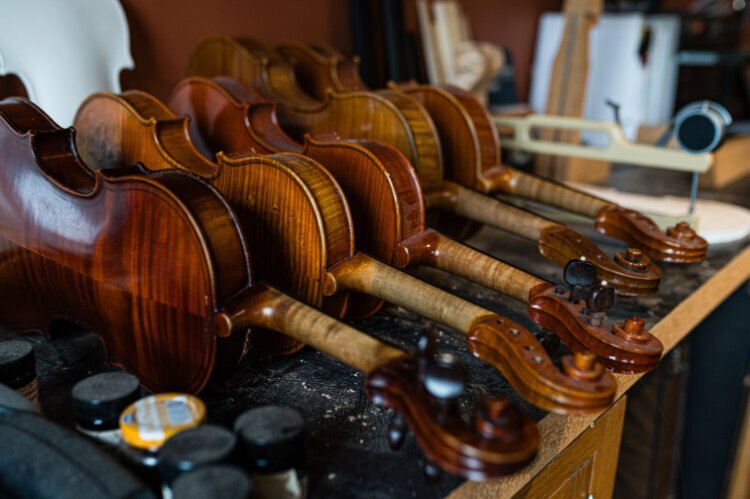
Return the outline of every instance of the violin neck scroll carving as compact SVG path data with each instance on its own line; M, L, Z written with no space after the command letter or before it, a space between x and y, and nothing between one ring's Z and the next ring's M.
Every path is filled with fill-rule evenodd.
M638 212L615 205L609 205L601 209L596 215L595 224L598 231L605 235L619 239L636 248L652 259L674 263L690 263L704 261L708 248L708 243L701 237L687 223L682 222L662 232L651 219Z
M389 440L392 447L397 448L403 443L405 426L409 427L424 453L429 467L433 463L452 474L471 480L484 480L505 475L521 468L535 456L539 440L538 430L532 420L505 398L484 398L473 408L471 425L465 422L458 411L458 401L465 391L466 373L451 355L435 355L435 335L433 330L420 340L418 354L389 362L368 373L365 383L366 392L373 401L397 411L389 431Z
M611 404L616 390L616 382L610 374L605 372L593 354L582 350L563 359L563 372L559 371L536 338L521 326L507 319L491 314L476 322L467 338L469 349L476 357L494 366L503 372L515 390L527 400L538 407L561 414L582 413L599 410Z
M614 303L614 289L597 281L596 268L588 261L571 260L565 267L565 279L570 289L559 286L541 286L533 291L529 304L530 315L540 325L556 332L564 343L575 352L593 352L607 369L623 373L637 373L649 371L657 366L663 352L663 344L644 327L645 322L642 318L634 317L621 323L613 323L608 330L606 326L606 312ZM560 328L560 321L566 324Z
M616 254L615 259L611 259L586 237L567 227L556 224L550 224L542 233L538 241L538 245L542 255L562 265L571 260L577 260L583 258L595 266L598 279L605 281L611 285L619 295L628 296L643 296L652 294L656 292L662 277L662 270L650 261L647 256L638 251L630 250Z

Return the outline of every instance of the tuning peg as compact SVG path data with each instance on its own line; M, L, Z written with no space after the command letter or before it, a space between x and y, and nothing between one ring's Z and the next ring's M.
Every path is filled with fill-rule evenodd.
M441 472L440 468L430 461L427 460L423 468L424 475L427 482L432 484L436 483L440 480L442 472Z
M467 376L464 369L454 356L444 353L437 356L433 362L427 366L426 372L424 378L424 386L428 393L435 398L442 401L450 401L455 399L463 394L465 390Z
M570 288L570 294L569 298L572 303L586 297L588 290L596 283L596 267L591 263L582 258L578 260L570 260L566 265L564 269L564 279Z
M586 308L584 312L590 319L590 323L594 326L600 326L606 317L606 311L614 305L615 292L613 288L602 281L602 284L595 286L590 290L586 299Z
M390 447L394 450L398 450L403 443L407 429L406 421L399 415L395 413L390 423L388 429L388 439Z
M477 430L487 438L498 439L506 438L510 435L517 435L523 423L524 416L517 407L508 398L485 398L475 407L474 414L474 425Z
M417 353L419 357L431 360L434 358L437 347L437 330L432 322L429 322L425 333L419 338L417 346Z

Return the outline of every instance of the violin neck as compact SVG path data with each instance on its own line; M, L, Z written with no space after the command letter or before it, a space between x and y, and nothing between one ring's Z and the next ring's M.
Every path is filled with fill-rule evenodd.
M528 302L534 289L540 285L549 284L545 281L493 257L444 236L434 231L429 230L402 243L408 248L408 253L421 256L411 263L428 265L465 278L486 287L513 297L524 302ZM428 247L428 252L422 249ZM471 265L466 264L471 261Z
M412 311L468 334L476 320L491 314L491 312L422 281L410 275L361 253L356 254L336 264L330 271L335 281L336 286L374 296Z
M470 190L452 182L444 182L437 187L435 192L425 192L425 204L430 208L459 215L465 218L517 234L534 241L538 240L545 229L551 226L559 226L559 224L489 196Z
M255 327L272 330L287 335L331 356L360 371L370 373L379 366L398 358L406 356L405 352L382 342L355 329L297 300L266 284L259 284L241 293L230 301L215 317L214 323L218 334L225 335Z
M506 184L508 187L507 192L514 195L530 199L589 217L596 217L602 209L615 204L558 182L512 169L510 173L512 179Z

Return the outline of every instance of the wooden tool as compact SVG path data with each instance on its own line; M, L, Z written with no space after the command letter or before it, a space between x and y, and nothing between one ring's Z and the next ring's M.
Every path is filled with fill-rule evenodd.
M236 209L243 228L254 236L250 241L253 251L263 256L265 276L286 287L299 286L298 281L314 281L316 296L308 295L305 299L316 304L326 298L335 299L341 316L349 292L354 291L394 303L450 326L466 334L469 348L475 355L499 369L524 398L541 407L562 412L581 411L608 404L612 397L611 377L606 375L590 353L578 353L564 361L567 377L559 372L533 336L518 324L431 286L355 249L351 217L343 192L327 171L312 159L291 153L262 156L250 154L218 154L216 164L203 158L189 141L187 119L176 117L154 98L142 92L129 91L122 95L96 94L83 103L76 118L81 150L105 168L140 157L147 164L170 164L197 173L210 180ZM118 157L112 156L103 144L119 144ZM397 250L394 240L391 252Z
M615 287L619 294L642 295L655 292L661 277L661 270L650 264L646 272L638 271L616 264L584 236L566 227L500 201L488 197L443 178L443 157L435 125L425 109L412 98L399 92L380 90L376 92L331 92L325 102L312 101L299 88L287 63L272 51L258 42L221 37L206 40L197 47L190 59L188 74L205 76L230 75L252 86L265 97L278 102L279 120L294 138L301 138L304 133L324 133L334 131L345 137L376 139L389 143L401 151L417 170L424 193L425 204L432 214L458 216L513 232L536 241L542 254L564 266L571 259L585 257L597 267L597 276ZM454 231L441 220L429 220L430 224L452 235Z
M375 402L394 409L402 426L409 425L429 460L450 472L470 479L492 478L520 468L534 456L539 436L533 421L504 399L485 399L475 408L473 426L465 425L455 406L465 380L459 367L443 357L435 357L434 339L425 338L416 357L368 336L264 284L252 284L248 248L234 214L213 188L195 176L173 171L149 173L133 168L92 172L78 159L72 129L60 129L34 105L20 98L0 101L0 142L3 154L0 182L3 197L0 231L0 282L6 298L0 305L0 317L5 324L22 331L41 330L51 336L61 321L73 321L100 334L110 359L136 374L148 389L199 391L212 375L223 375L243 357L249 327L264 327L289 334L367 373L366 389Z
M602 326L593 326L590 318L583 318L577 305L555 293L555 306L547 302L547 295L555 289L554 285L463 245L435 231L425 229L425 212L420 188L415 172L404 156L387 144L363 140L345 140L334 137L307 137L304 145L292 141L276 124L273 104L258 98L249 87L227 77L219 77L212 80L191 76L176 86L169 104L176 113L190 118L191 136L208 147L208 154L221 151L229 153L253 150L263 153L286 151L303 153L324 165L342 187L351 208L357 239L363 248L385 261L401 268L418 265L432 266L459 275L528 303L530 316L540 325L554 332L575 351L589 350L598 355L604 365L614 370L646 369L661 355L657 340L644 349L644 343L623 341L614 346L612 334Z
M528 198L596 219L595 225L600 232L618 238L639 249L650 258L677 263L700 261L705 257L707 243L686 226L675 227L666 233L656 230L654 222L638 212L621 207L616 204L544 178L528 174L501 163L499 134L485 108L469 93L451 86L433 86L407 83L398 85L390 85L392 89L401 90L416 98L429 112L441 137L446 178L484 193L501 192ZM294 64L295 74L299 81L306 83L305 90L318 97L322 89L331 88L338 91L367 89L360 80L352 77L358 67L356 61L347 59L332 49L298 43L288 43L279 46L278 50ZM673 165L681 168L690 163L707 168L704 157L692 156L683 152L626 145L614 125L596 129L606 131L610 137L609 149L621 148L623 157L609 159L623 161L647 161L649 165ZM530 126L544 127L543 117L539 115L534 122L526 118L498 118L503 123L513 123L516 143L530 136ZM582 146L559 144L560 148L575 148L580 151ZM562 118L554 118L555 129ZM523 143L525 151L529 149L528 141ZM601 151L596 150L597 158L601 158Z
M565 15L565 25L561 42L553 65L546 107L546 114L558 116L583 117L584 106L589 66L589 34L604 9L604 0L566 0L563 7ZM541 155L536 158L536 172L548 178L559 180L590 182L599 180L609 172L602 173L602 168L586 168L585 164L576 163L569 158L555 155ZM579 135L576 131L555 129L542 131L543 138L556 142L575 143L579 141Z

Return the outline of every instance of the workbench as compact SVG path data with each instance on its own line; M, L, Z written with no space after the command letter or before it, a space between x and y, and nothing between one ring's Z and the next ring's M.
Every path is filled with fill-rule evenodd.
M509 497L513 495L546 497L584 491L596 497L608 497L612 490L627 392L641 375L616 375L618 384L617 401L605 411L583 416L562 416L535 409L519 398L495 369L480 362L467 352L464 335L439 326L439 349L457 356L467 368L470 376L465 398L472 403L487 395L507 395L539 421L541 444L535 461L515 475L484 483L473 483L445 475L434 485L423 479L421 452L410 434L397 452L389 448L386 434L392 413L369 402L363 391L364 375L308 347L289 357L275 358L254 350L231 378L208 387L202 394L212 421L230 426L237 415L250 408L269 403L297 408L306 420L309 434L308 461L311 497ZM658 295L639 298L620 298L608 315L608 320L621 320L636 315L646 318L646 324L669 351L729 295L750 278L750 249L748 240L711 247L706 262L687 265L660 264L665 274ZM72 428L73 423L70 389L79 380L91 374L113 369L105 364L104 353L97 338L89 332L73 331L49 342L36 333L22 336L35 344L42 410L50 419ZM439 286L511 318L537 334L557 362L568 350L548 333L540 330L528 318L525 304L458 278L431 269L418 271L417 275ZM548 280L560 283L563 269L540 256L532 242L485 227L467 241L471 245ZM376 337L412 351L427 324L423 319L400 308L388 306L374 317L351 323ZM610 255L623 248L619 244L596 234L590 224L576 223L572 226L590 237ZM707 195L750 206L750 188L733 186L734 190ZM0 339L12 338L15 334L0 329ZM461 404L467 418L471 404Z

